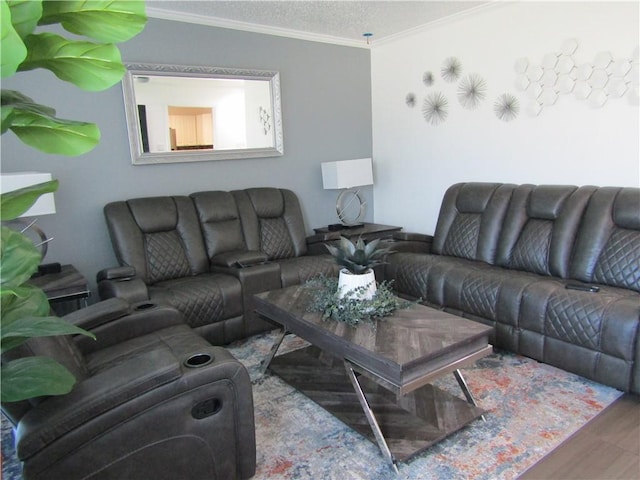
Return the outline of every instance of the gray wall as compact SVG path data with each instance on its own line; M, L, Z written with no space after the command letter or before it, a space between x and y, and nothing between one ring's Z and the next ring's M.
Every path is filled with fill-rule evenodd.
M121 86L117 85L104 92L83 92L72 85L61 82L48 71L23 72L3 82L2 88L17 89L39 102L56 108L59 117L96 122L102 131L101 143L91 152L79 157L48 156L25 146L10 132L2 136L2 172L31 171L51 172L62 183L56 196L57 214L40 219L39 223L54 240L50 245L46 262L73 263L90 281L93 289L97 270L116 264L102 213L103 206L110 201L146 196L185 194L202 190L227 190L260 186L289 188L299 195L309 234L314 227L337 222L334 208L337 191L323 191L320 167L321 162L372 156L370 57L368 50L155 19L150 19L146 28L139 36L120 46L124 62L137 62L248 68L280 71L281 81L285 155L274 158L158 165L133 166L130 160ZM368 204L367 221L373 218L372 187L366 187L364 192Z

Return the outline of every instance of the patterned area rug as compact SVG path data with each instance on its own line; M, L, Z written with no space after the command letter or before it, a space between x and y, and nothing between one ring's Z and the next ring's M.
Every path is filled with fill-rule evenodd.
M259 361L266 357L275 337L273 332L231 345L230 351L245 364L254 380L254 399L256 415L257 459L256 479L370 480L405 479L514 479L620 396L621 392L527 358L504 352L498 352L479 361L474 367L462 370L467 382L480 407L489 411L484 422L479 419L405 463L399 464L399 475L395 475L380 453L378 446L354 431L276 376L269 374L260 382ZM453 374L438 380L437 386L464 399ZM288 336L278 352L283 353L308 345L297 337Z
M399 464L399 475L395 475L380 453L378 446L354 431L273 374L260 377L259 362L267 356L277 334L266 333L232 345L228 349L247 367L254 382L254 394L257 446L257 471L254 479L372 480L403 479L514 479L620 396L621 392L527 358L504 352L498 352L479 361L474 367L465 369L463 373L480 407L488 410L485 423L479 419L405 463ZM3 419L2 438L3 480L17 480L21 478L14 456L11 429ZM452 374L438 381L436 386L465 399ZM287 336L279 352L283 353L308 345L297 337Z

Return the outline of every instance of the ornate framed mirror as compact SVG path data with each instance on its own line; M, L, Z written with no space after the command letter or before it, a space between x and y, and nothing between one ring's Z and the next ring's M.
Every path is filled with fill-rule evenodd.
M124 101L132 161L136 165L270 157L283 155L283 137L279 73L270 71L211 67L125 63L127 72L123 80Z

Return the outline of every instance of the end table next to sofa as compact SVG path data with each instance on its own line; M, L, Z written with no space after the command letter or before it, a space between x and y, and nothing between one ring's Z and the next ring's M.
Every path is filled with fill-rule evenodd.
M363 240L368 241L378 238L390 238L393 234L395 232L402 230L402 227L370 223L365 223L360 227L347 227L337 230L330 230L328 226L326 227L314 228L315 234L321 234L336 233L351 239L359 237L363 238Z
M90 290L86 278L72 265L62 265L60 272L54 273L48 273L32 277L29 283L42 289L47 296L52 309L59 315L63 315L77 309L87 306L87 300L90 295ZM72 307L70 301L74 302Z

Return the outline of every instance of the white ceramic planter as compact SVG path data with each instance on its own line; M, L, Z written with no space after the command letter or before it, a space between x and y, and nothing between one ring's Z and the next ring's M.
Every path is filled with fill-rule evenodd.
M359 299L371 299L377 290L374 271L370 269L365 274L353 274L346 269L342 269L339 274L338 289L339 298L343 298L351 292L350 297L354 296ZM352 291L360 287L366 287L363 291L356 294Z

